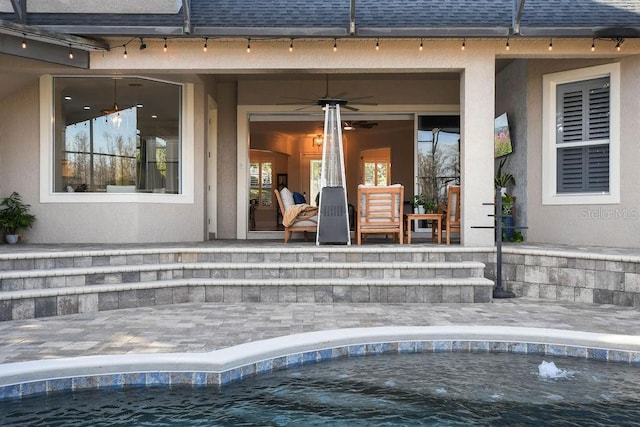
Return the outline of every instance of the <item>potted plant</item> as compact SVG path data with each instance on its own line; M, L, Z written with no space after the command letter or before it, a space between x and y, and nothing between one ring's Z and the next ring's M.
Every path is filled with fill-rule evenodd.
M13 192L9 197L3 198L0 204L0 226L4 229L7 242L12 244L17 242L20 231L31 228L35 220L35 216L29 212L30 206L22 201L21 197L17 192Z
M414 209L414 213L425 213L425 209L426 199L424 194L421 193L419 194L414 195L413 200Z
M503 159L500 163L498 169L494 178L495 187L501 189L501 193L504 197L507 191L507 186L510 184L515 185L516 183L514 176L510 173L503 173L502 169L506 162L506 159Z
M425 208L425 212L428 213L435 213L437 208L437 204L435 201L431 200L427 201L426 201L424 206Z
M515 202L515 197L505 193L502 197L502 214L503 236L503 240L509 241L513 241L515 223L513 215L514 206Z

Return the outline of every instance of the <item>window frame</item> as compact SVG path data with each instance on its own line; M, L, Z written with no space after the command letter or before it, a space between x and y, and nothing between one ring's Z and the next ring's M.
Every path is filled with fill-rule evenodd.
M194 148L195 141L194 134L195 110L194 97L194 84L165 81L171 84L181 85L182 89L181 122L181 164L180 168L181 194L161 193L113 193L91 192L54 192L55 159L54 152L54 142L55 120L53 84L54 76L46 74L40 77L40 203L146 203L189 204L195 203L194 178L195 163ZM148 79L149 77L134 75L124 77ZM90 77L103 78L112 78L113 76L98 75ZM57 75L54 77L78 77L70 75Z
M620 63L613 63L603 65L547 74L543 74L542 115L543 136L542 141L542 205L604 204L620 204ZM557 188L558 177L556 131L557 97L557 86L566 83L572 83L595 79L608 76L610 84L609 182L609 191L601 193L558 193Z

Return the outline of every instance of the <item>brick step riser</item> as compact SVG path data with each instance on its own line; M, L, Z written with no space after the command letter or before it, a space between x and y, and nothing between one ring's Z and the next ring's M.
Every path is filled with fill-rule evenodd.
M377 285L342 284L330 285L281 285L198 285L126 290L42 297L30 297L0 301L0 321L64 315L121 309L183 303L244 303L248 302L261 303L391 303L486 303L491 301L493 285L489 284L409 285L386 285L382 282Z
M451 262L470 261L491 262L493 254L481 252L439 252L418 251L414 252L364 252L351 252L347 253L339 252L326 253L320 252L309 252L297 253L293 252L273 253L180 253L141 255L131 255L60 257L43 256L38 258L20 259L0 259L0 271L47 270L66 268L80 268L118 266L124 266L183 263L234 263L257 264L261 263L338 262L356 263L365 262L414 262L418 263L439 262Z
M319 268L277 268L273 269L265 268L201 269L157 270L90 274L61 276L55 274L55 270L51 271L52 276L42 277L31 277L6 279L0 280L0 292L71 287L92 285L147 282L163 280L201 278L206 279L245 279L249 280L300 279L304 280L313 279L352 279L375 280L394 279L447 278L484 277L484 268L478 267L430 268L427 264L413 268L401 268L397 269L386 267L362 269L354 268L345 269Z

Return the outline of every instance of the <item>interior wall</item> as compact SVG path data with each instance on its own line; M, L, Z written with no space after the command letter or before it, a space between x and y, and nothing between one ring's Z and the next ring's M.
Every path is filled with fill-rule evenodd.
M357 186L362 182L361 159L361 154L363 150L391 147L391 183L402 183L405 188L405 200L411 200L413 194L415 177L413 168L414 162L414 143L415 139L413 122L408 121L406 126L400 128L390 133L379 133L369 132L365 129L348 132L344 144L345 148L346 166L347 194L349 203L357 207Z
M640 58L632 56L619 59L621 66L621 115L620 150L621 202L616 205L542 205L542 184L541 180L542 162L542 80L543 74L587 67L612 62L611 60L530 60L528 70L528 123L527 136L528 142L527 155L529 168L527 173L528 225L528 241L535 242L581 245L592 245L639 248L640 244L637 237L640 233L640 194L637 190L637 184L640 180L640 169L638 165L640 158L640 128L638 124L637 115L640 110L640 88L637 71L640 67Z
M514 176L516 184L508 187L508 193L516 197L515 221L517 226L525 226L527 222L527 120L527 82L528 60L514 60L496 75L496 101L495 112L496 116L506 112L509 120L510 132L513 149L512 153L496 160L494 174L497 170L501 161L506 158L506 163L502 170L503 173L510 173ZM526 230L521 231L526 235Z

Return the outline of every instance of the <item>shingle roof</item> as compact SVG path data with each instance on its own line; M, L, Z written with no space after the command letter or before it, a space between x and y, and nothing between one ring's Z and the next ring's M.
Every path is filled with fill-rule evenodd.
M379 32L381 36L416 36L434 34L445 36L474 35L464 32L465 29L488 30L498 29L507 34L512 25L515 5L513 0L356 0L356 34L367 36ZM203 35L210 34L251 35L250 28L256 34L262 29L270 28L270 35L291 36L297 29L302 35L307 28L342 28L346 35L349 26L351 0L191 0L191 24L195 34ZM557 36L566 30L566 35L587 35L590 28L597 30L604 28L640 28L640 0L526 0L521 21L521 35L542 35L545 31ZM28 14L28 24L78 34L126 35L128 30L137 35L152 30L156 35L171 28L174 34L181 34L184 18L181 12L171 15L147 14ZM16 22L15 14L0 14L0 19ZM571 28L582 28L585 34L571 33ZM324 36L319 32L311 35Z

